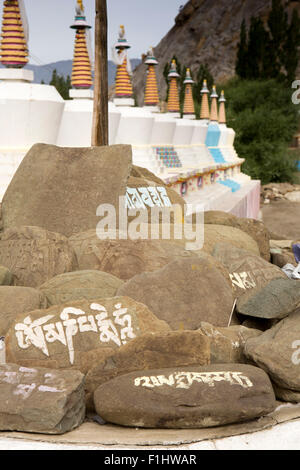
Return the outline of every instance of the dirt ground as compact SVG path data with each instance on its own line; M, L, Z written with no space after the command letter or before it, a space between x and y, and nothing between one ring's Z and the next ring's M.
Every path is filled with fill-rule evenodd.
M283 200L271 201L271 204L262 205L262 211L263 221L273 236L276 235L276 238L278 238L295 241L300 239L300 203Z

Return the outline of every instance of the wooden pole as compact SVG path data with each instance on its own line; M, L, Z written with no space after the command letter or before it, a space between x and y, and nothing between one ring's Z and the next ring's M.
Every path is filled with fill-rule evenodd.
M94 104L93 115L92 138L92 146L108 146L108 69L107 46L107 4L106 0L95 0L96 4L95 35L95 65L94 88Z

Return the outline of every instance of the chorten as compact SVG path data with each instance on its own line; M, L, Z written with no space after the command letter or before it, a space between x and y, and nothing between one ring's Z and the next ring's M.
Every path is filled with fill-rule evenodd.
M218 101L218 95L216 91L216 86L214 85L212 90L211 99L211 104L210 121L213 122L218 122L218 104L217 99Z
M153 47L149 49L148 55L144 63L148 66L145 91L144 104L149 110L159 112L159 96L158 92L157 79L155 69L155 67L158 63L154 55Z
M27 24L24 6L22 0L5 0L3 10L2 29L1 52L1 63L8 68L22 68L27 64L28 60L27 33Z
M190 69L188 68L186 72L186 77L184 82L185 88L185 94L184 103L183 116L184 118L193 119L195 118L195 112L193 96L193 86L194 82L191 76Z
M134 106L133 91L131 79L132 72L131 67L130 61L128 58L128 50L131 46L125 37L125 29L122 24L120 27L118 41L115 45L113 50L114 54L113 59L117 67L115 85L115 95L114 104L118 106Z
M201 108L200 119L208 122L210 118L209 102L208 98L209 92L209 90L207 86L207 82L206 78L203 82L203 86L201 91L202 97L201 104Z
M226 98L225 100L224 90L222 90L221 95L219 101L219 124L222 125L226 125L226 113L225 106Z
M92 64L91 49L89 35L89 31L91 27L86 21L82 0L77 0L75 22L69 27L76 30L76 37L75 42L73 63L72 72L72 77L71 81L73 89L78 90L89 90L92 86ZM83 93L77 93L72 90L69 96L74 97Z
M179 99L178 82L178 78L180 77L177 71L177 67L176 62L173 58L171 65L170 71L168 75L169 81L169 89L168 104L167 108L169 113L174 113L174 117L176 112L180 118L180 103Z

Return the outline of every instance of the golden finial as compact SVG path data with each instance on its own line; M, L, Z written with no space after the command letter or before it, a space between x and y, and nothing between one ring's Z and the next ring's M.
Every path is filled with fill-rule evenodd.
M84 12L83 0L77 0L78 5L82 12Z

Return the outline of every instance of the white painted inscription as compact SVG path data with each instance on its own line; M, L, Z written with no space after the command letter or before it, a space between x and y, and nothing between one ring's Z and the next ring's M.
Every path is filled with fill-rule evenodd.
M244 290L249 289L255 288L256 287L256 283L250 272L243 272L239 273L234 273L230 274L231 281L234 288L238 287Z
M253 386L253 384L248 377L239 372L176 372L167 377L163 375L155 376L144 376L135 378L134 383L136 387L140 386L148 388L161 387L159 386L167 385L171 387L182 389L188 389L196 382L206 384L210 387L214 387L216 382L226 381L233 385L239 385L244 388L249 388Z
M115 310L112 315L114 320L109 319L106 308L100 304L92 303L90 307L92 314L87 315L83 310L71 307L66 307L60 314L60 321L55 322L50 322L56 315L47 315L36 320L32 321L31 317L27 316L22 323L15 324L15 332L18 344L21 349L28 349L31 345L40 350L48 357L49 353L48 345L57 341L64 345L68 350L70 363L73 364L75 359L75 352L73 342L73 337L80 333L91 332L100 333L99 337L99 341L103 343L114 342L119 348L122 344L126 344L128 338L132 339L136 337L132 327L132 319L127 308L123 308L119 302L115 306Z
M293 349L297 350L292 354L292 363L295 365L299 365L300 363L300 340L297 340L292 343L292 349Z
M171 207L172 205L170 200L167 194L166 188L162 187L149 187L129 188L128 186L126 194L126 208L131 209L146 209L147 206L153 208L154 206L163 207Z

